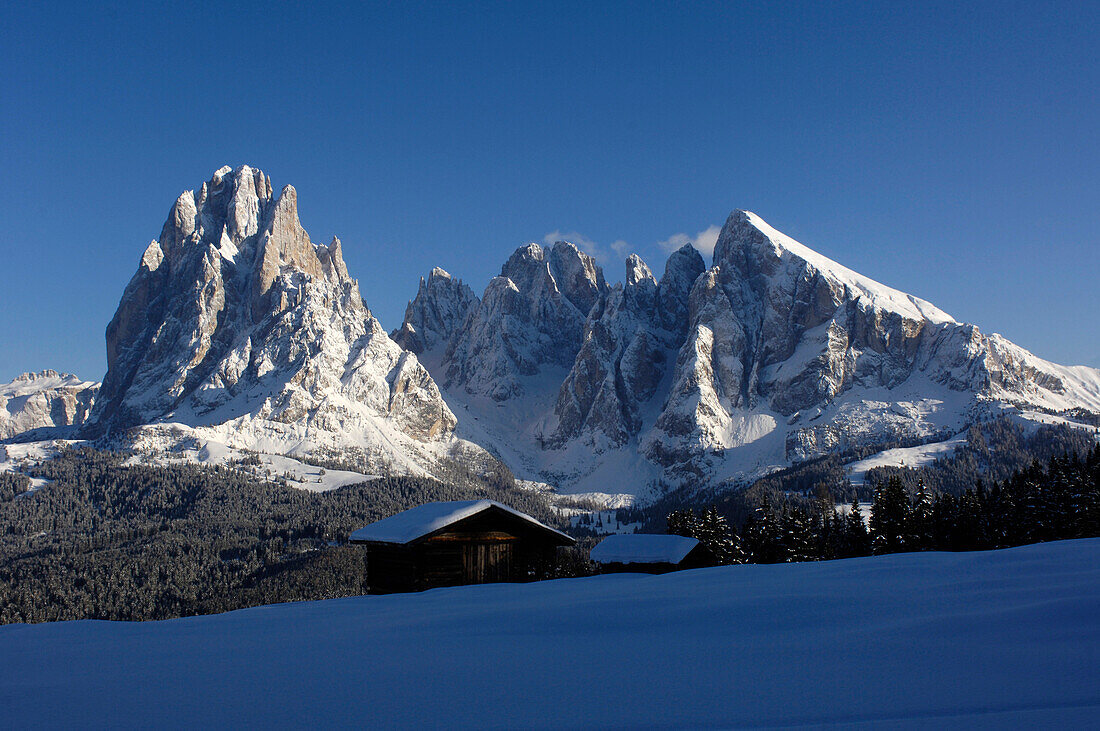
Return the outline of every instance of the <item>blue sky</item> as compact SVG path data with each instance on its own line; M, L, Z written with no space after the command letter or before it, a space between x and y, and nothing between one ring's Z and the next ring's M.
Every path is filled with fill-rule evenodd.
M959 319L996 331L1052 361L1100 366L1100 98L1099 3L722 3L386 4L354 8L322 4L191 4L5 4L0 13L0 251L5 270L0 295L0 380L47 366L99 379L105 369L103 332L147 242L156 236L177 194L200 185L221 165L251 164L298 189L301 221L318 242L339 234L366 301L387 328L396 327L421 275L440 265L481 290L513 248L556 231L578 233L599 249L610 280L622 279L620 251L641 253L659 276L664 256L658 242L719 226L733 207L752 209L779 229L853 269L932 301Z

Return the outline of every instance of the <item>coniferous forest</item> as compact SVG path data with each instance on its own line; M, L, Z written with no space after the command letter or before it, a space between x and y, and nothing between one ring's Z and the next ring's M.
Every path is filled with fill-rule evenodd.
M131 620L161 619L280 602L357 595L367 591L363 548L345 543L352 530L422 502L491 498L549 522L556 519L539 493L513 490L511 475L476 479L464 475L448 483L423 478L388 477L323 493L310 493L224 467L123 465L129 455L85 449L70 450L33 468L33 475L50 481L42 490L13 500L10 495L26 490L26 477L0 501L0 623L49 621L88 618Z
M127 465L128 454L72 449L25 470L28 474L0 473L0 624L88 618L142 620L215 612L269 603L357 595L368 589L363 548L345 543L353 529L426 501L491 498L570 531L579 538L576 548L562 553L555 575L574 576L592 572L586 553L598 540L597 531L582 522L569 527L540 492L516 489L514 478L502 465L480 477L458 468L444 480L392 476L315 494L229 467ZM633 524L644 532L669 532L698 537L724 563L769 563L833 559L903 551L993 549L1040 541L1100 535L1100 450L1091 436L1059 425L1026 432L1004 419L973 427L966 442L952 456L922 468L899 467L871 470L860 486L849 483L843 463L862 454L816 459L717 495L673 493L652 507L617 510L616 525ZM32 493L30 475L45 485ZM357 465L325 464L354 470Z
M668 532L698 538L724 563L773 563L823 560L912 551L962 551L996 549L1046 541L1100 536L1100 446L1094 446L1084 455L1053 456L1045 465L1036 461L1001 482L976 481L975 486L958 495L933 491L919 478L913 489L907 489L900 476L892 475L875 487L868 521L857 498L839 510L828 491L821 492L816 503L764 500L737 532L715 506L698 513L691 509L673 511L667 518Z

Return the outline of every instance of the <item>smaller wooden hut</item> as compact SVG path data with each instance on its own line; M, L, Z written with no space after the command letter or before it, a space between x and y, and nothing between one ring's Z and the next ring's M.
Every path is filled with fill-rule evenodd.
M675 535L653 534L615 534L607 537L591 550L590 559L598 565L601 573L631 572L662 573L683 569L713 566L718 563L711 551L694 538Z
M425 503L352 532L350 542L367 546L367 582L371 593L417 591L434 587L482 583L528 581L543 577L553 564L558 547L572 545L575 541L569 536L541 523L533 517L491 500Z

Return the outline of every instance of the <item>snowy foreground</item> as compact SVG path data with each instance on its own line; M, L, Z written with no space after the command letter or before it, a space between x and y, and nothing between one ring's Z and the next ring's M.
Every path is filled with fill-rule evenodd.
M0 628L0 700L5 726L338 726L654 727L843 725L885 727L1087 727L1100 723L1100 538L970 554L913 554L823 563L706 569L662 576L618 575L520 585L493 585L262 607L219 615L151 623L78 622Z

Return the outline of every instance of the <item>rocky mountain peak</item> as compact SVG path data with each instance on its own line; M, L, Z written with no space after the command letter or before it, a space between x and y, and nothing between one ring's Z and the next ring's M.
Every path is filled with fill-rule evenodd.
M107 330L108 371L88 431L92 435L167 419L201 429L220 429L231 420L235 426L220 437L232 441L255 431L276 443L331 442L339 432L373 447L382 461L395 459L394 444L408 444L410 453L423 451L415 444L448 440L456 422L428 373L413 356L391 341L363 303L356 282L349 277L338 237L326 246L313 243L299 220L297 191L289 184L273 197L270 179L263 172L245 166L219 169L201 189L197 199L187 191L173 205L159 241L149 244Z
M609 289L601 270L592 257L567 242L557 242L547 251L537 244L531 243L517 249L502 266L501 275L491 280L482 297L448 347L444 357L448 386L460 386L468 393L489 396L498 402L525 394L524 379L539 374L546 366L569 367L581 346L585 320L592 308Z
M625 265L625 275L624 284L628 287L635 286L644 281L652 281L654 286L658 283L647 264L636 254L631 254L627 259Z
M350 276L342 257L342 244L339 238L334 236L328 247L318 246L318 252L326 277L340 281L350 279Z
M401 347L418 354L446 345L461 326L472 308L478 303L478 299L470 287L441 268L435 267L426 278L421 277L416 297L408 303L402 325L390 335Z
M75 375L50 369L40 371L23 373L8 383L0 383L0 439L6 439L32 430L62 428L63 433L54 432L53 436L71 436L71 428L78 427L84 423L94 403L99 387L98 383L84 381Z
M864 306L890 312L913 321L927 321L935 323L955 323L954 318L928 302L875 281L834 261L775 229L755 213L736 209L729 216L719 235L714 254L714 264L722 267L729 277L738 278L758 292L774 284L789 280L802 280L817 288L821 301L815 306L826 311L831 307L825 300L832 300L834 307L844 300L861 298Z
M160 246L165 253L175 257L179 256L185 241L189 239L195 231L198 212L193 191L187 190L180 194L170 210L169 215L162 229L159 240Z
M561 241L554 243L549 259L550 271L563 294L578 310L582 315L586 315L601 294L605 293L608 289L602 270L591 256L581 251L572 243Z
M272 284L285 267L319 278L336 273L340 267L326 267L321 263L321 253L328 257L328 252L313 244L298 220L297 193L293 186L286 185L271 207L257 241L252 280L253 284L252 304L254 314L258 316L271 304L266 301L266 296ZM336 250L339 255L339 245Z
M689 296L695 282L706 268L703 258L691 244L686 244L669 256L658 289L658 298L660 314L660 323L663 328L682 337L686 333L689 317Z
M530 243L517 249L508 259L502 267L500 276L507 277L519 288L524 290L533 288L536 279L549 274L549 268L546 262L545 252L541 246L535 243Z
M52 369L45 369L37 372L25 372L15 377L12 383L24 383L44 379L55 379L59 378L68 379L75 379L76 377L70 374L64 373L64 374Z

